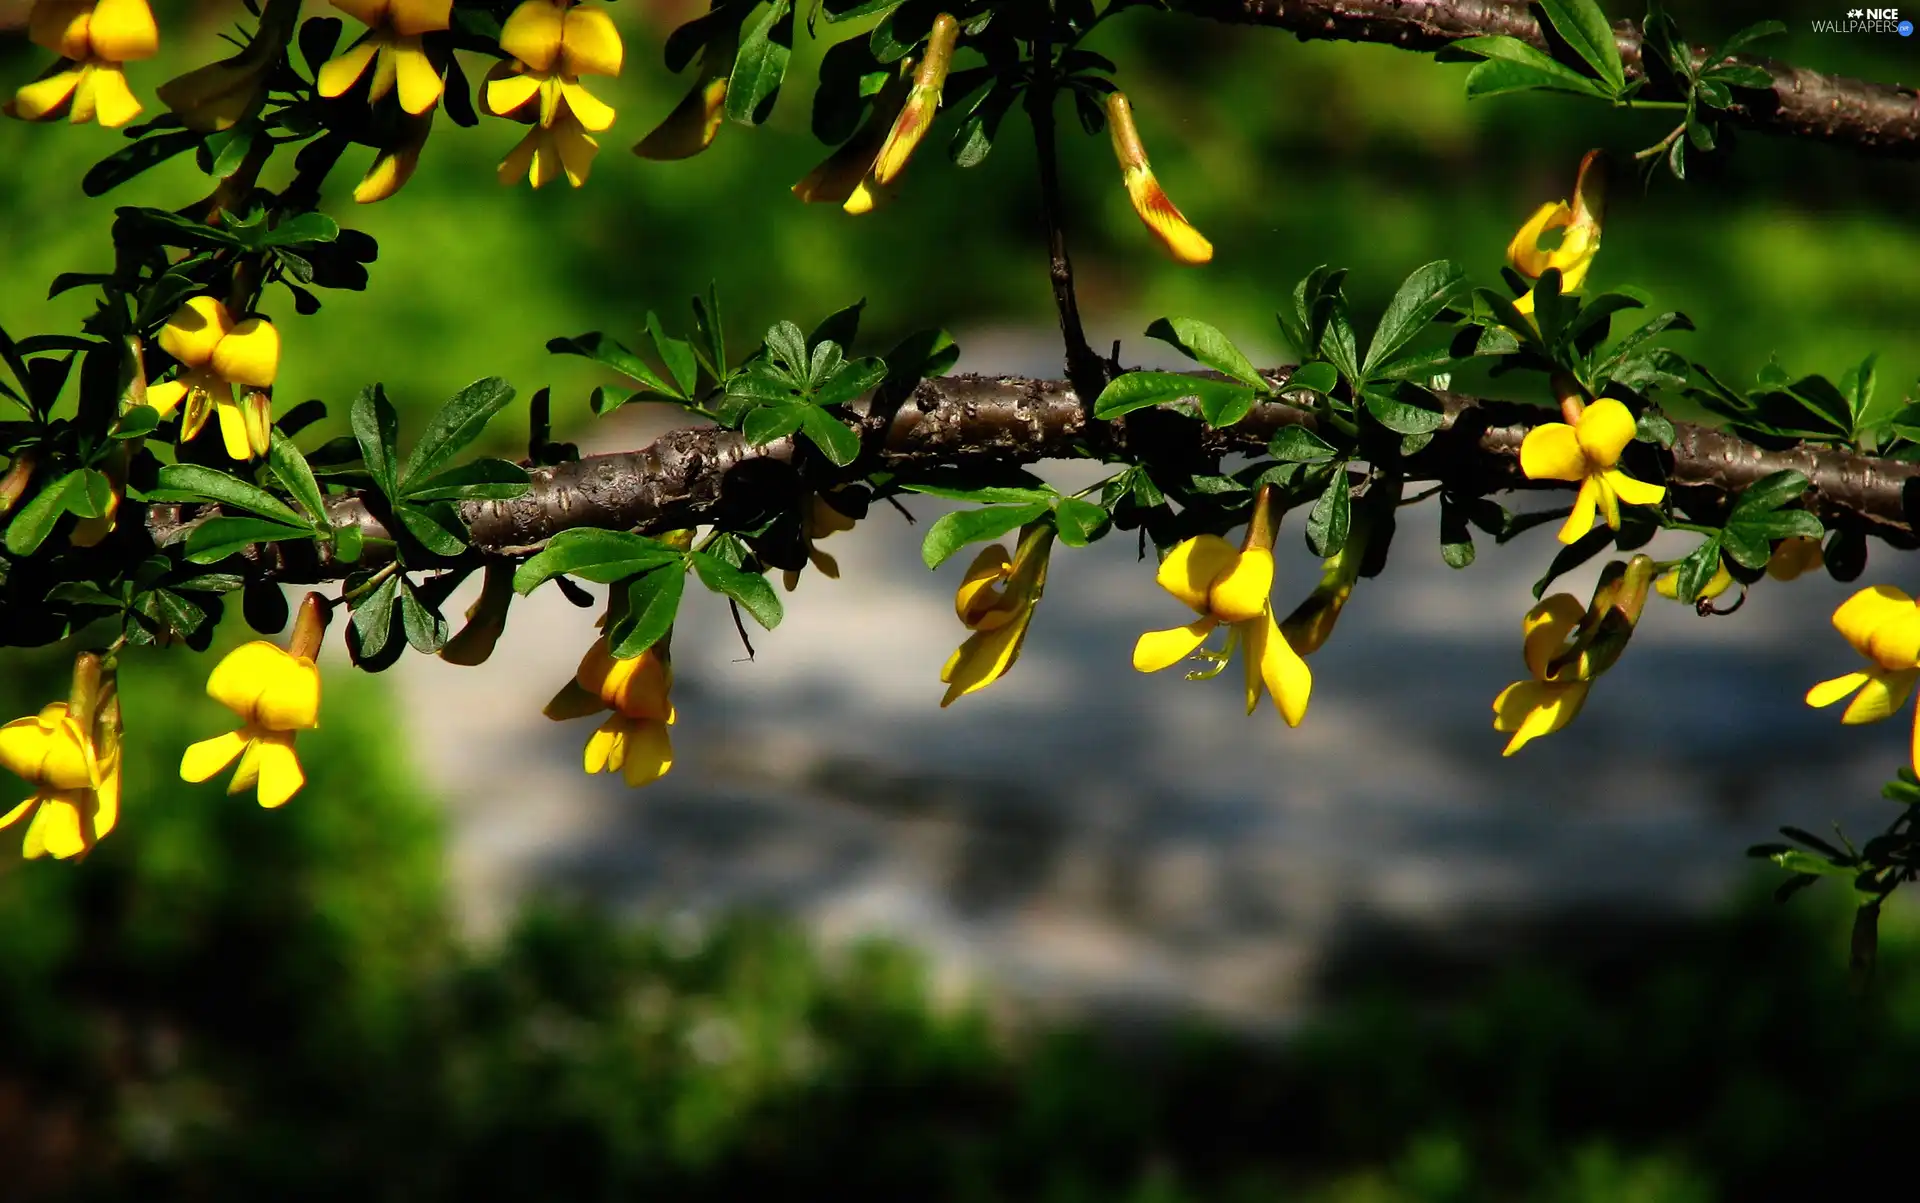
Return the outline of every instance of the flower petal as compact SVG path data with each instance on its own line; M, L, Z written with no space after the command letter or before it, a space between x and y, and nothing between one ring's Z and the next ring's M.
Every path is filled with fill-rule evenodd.
M1867 679L1842 716L1842 723L1848 725L1866 724L1883 720L1895 712L1905 703L1913 688L1916 677L1920 677L1920 670L1909 669L1897 672L1867 671Z
M1872 658L1872 638L1879 627L1904 612L1914 608L1914 600L1902 591L1892 586L1879 585L1857 591L1836 609L1831 620L1836 629L1861 656Z
M434 108L443 94L444 84L440 73L420 47L418 36L400 38L391 52L395 65L400 107L409 115L419 116Z
M158 52L159 38L156 21L146 0L99 0L94 6L87 32L93 56L114 63L144 60L155 56Z
M600 725L589 739L584 751L583 766L586 773L593 774L603 771L617 771L624 762L626 754L625 743L633 722L618 714L612 714Z
M75 66L58 71L20 87L15 93L9 108L10 114L27 121L50 120L56 117L78 88L86 72L84 67Z
M482 109L491 115L505 117L532 101L541 88L542 78L533 74L508 72L498 67L489 73L482 91Z
M231 315L224 304L211 296L195 296L181 305L157 335L161 349L188 368L200 368L210 363L219 344L234 327Z
M1597 467L1605 469L1615 465L1624 449L1633 439L1636 432L1635 418L1625 405L1610 396L1595 401L1585 407L1575 431L1579 443L1587 458Z
M1138 671L1145 673L1160 671L1184 660L1202 645L1218 624L1218 620L1208 613L1183 627L1144 633L1138 640L1132 656L1132 665Z
M1191 223L1170 199L1157 181L1151 169L1145 165L1124 171L1123 178L1133 209L1171 258L1182 265L1195 266L1210 262L1213 255L1212 244Z
M249 461L253 456L244 412L229 390L215 397L215 408L226 454L233 460L244 462Z
M548 718L557 721L565 721L599 713L606 708L597 695L583 688L575 681L569 680L545 707L542 712Z
M1551 596L1531 608L1523 620L1523 657L1534 680L1547 680L1547 669L1552 658L1561 652L1585 615L1585 608L1573 594L1560 593Z
M336 98L348 92L360 79L380 48L375 40L367 38L321 66L316 78L318 94L324 98Z
M82 833L79 809L71 798L63 794L45 795L24 837L23 857L34 860L47 853L59 859L69 858L85 850L87 845Z
M450 29L452 0L392 0L389 19L396 32L403 36L411 36Z
M1237 623L1250 621L1270 609L1270 598L1274 575L1274 563L1271 551L1263 548L1254 548L1239 553L1232 565L1216 579L1208 593L1207 606L1210 613L1224 621Z
M565 9L549 0L524 0L510 15L502 27L499 39L501 49L537 71L549 70L560 53L565 17Z
M623 43L611 16L604 8L582 4L565 10L560 50L563 73L574 76L589 74L619 76L623 65Z
M972 561L955 595L955 611L961 622L972 629L980 629L991 614L999 610L1007 615L992 625L1000 625L1012 616L1001 609L1006 600L1002 591L995 587L1012 575L1012 560L1005 547L996 543L983 548Z
M560 91L572 115L585 130L599 132L611 127L616 115L614 109L597 98L586 88L576 81L563 80L560 85Z
M1920 608L1913 606L1890 608L1886 618L1875 627L1868 641L1868 654L1886 669L1897 671L1920 664Z
M258 759L258 781L257 798L260 806L271 809L281 806L304 786L305 777L294 749L294 733L290 731L267 733L254 742Z
M211 367L225 380L237 385L256 388L268 388L275 382L280 354L280 337L272 323L262 318L251 317L238 322L212 349Z
M1811 707L1822 708L1831 705L1860 689L1870 678L1866 671L1858 671L1821 682L1812 687L1805 696L1805 703Z
M1589 465L1574 428L1564 423L1550 422L1535 426L1522 441L1521 464L1524 476L1536 480L1548 479L1570 481L1580 481L1589 473Z
M642 721L636 725L630 737L622 774L628 786L638 788L656 781L669 771L673 763L673 755L669 731L665 724L655 721Z
M1616 469L1609 469L1602 473L1605 483L1621 502L1634 505L1657 505L1665 496L1665 487L1640 481Z
M943 708L961 697L991 685L1008 671L1017 659L1033 612L1033 605L1021 605L1012 622L995 630L977 632L968 638L950 659L943 676L949 687L941 703Z
M1569 516L1557 535L1558 541L1564 544L1572 544L1585 536L1593 528L1599 493L1599 483L1596 478L1588 477L1582 483L1573 503Z
M586 183L598 146L597 141L587 134L577 120L559 121L553 129L549 145L552 151L557 153L559 165L564 171L571 186L577 188ZM535 187L542 182L536 164Z
M1565 227L1572 221L1572 213L1565 200L1542 204L1516 233L1510 242L1507 252L1508 263L1515 270L1530 279L1537 279L1548 267L1551 252L1541 250L1538 245L1542 236L1550 230Z
M95 66L89 76L95 120L104 128L118 128L127 124L141 113L142 106L130 90L123 73L117 66L102 64Z
M1494 702L1496 730L1514 733L1502 755L1510 757L1535 738L1558 731L1572 721L1584 703L1589 687L1587 681L1556 684L1528 681L1514 683L1501 692Z
M95 5L89 0L38 0L29 7L27 30L31 43L52 51L62 58L79 62L89 58L92 47L90 33Z
M1175 547L1162 562L1156 574L1156 581L1164 589L1199 613L1207 613L1208 598L1214 582L1234 567L1241 553L1220 536L1208 534L1188 539Z
M1244 624L1248 671L1251 678L1257 665L1258 677L1289 727L1298 727L1303 720L1308 707L1312 680L1311 670L1281 632L1269 612L1260 619ZM1257 692L1249 680L1249 714L1257 701Z
M186 749L181 761L180 774L182 780L191 783L201 783L218 774L242 754L249 742L243 731L231 731L193 744Z

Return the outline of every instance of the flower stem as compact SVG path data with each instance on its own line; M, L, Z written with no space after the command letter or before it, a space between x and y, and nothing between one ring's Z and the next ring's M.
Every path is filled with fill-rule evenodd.
M1032 41L1034 77L1026 102L1033 125L1040 178L1042 209L1048 248L1050 278L1064 344L1067 375L1084 404L1091 405L1108 380L1106 367L1089 346L1079 314L1063 221L1054 114L1054 105L1058 91L1054 74L1052 31L1048 26Z

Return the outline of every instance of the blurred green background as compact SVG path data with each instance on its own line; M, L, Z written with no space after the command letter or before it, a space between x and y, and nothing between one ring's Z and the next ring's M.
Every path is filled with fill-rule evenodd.
M1705 1200L1823 1194L1898 1167L1920 1089L1920 944L1893 922L1876 994L1855 996L1842 969L1844 920L1818 892L1781 912L1759 895L1705 925L1600 917L1611 938L1544 931L1490 964L1409 949L1331 976L1323 1014L1280 1042L1182 1025L1115 1031L1042 1022L992 998L937 999L911 955L882 945L826 954L771 920L639 930L559 904L531 910L497 948L464 945L449 912L436 811L412 776L381 679L330 676L326 727L300 741L312 783L280 813L172 781L179 747L223 728L224 712L199 695L205 663L164 655L128 664L129 802L124 826L85 865L23 864L0 848L0 1193L9 1198L400 1199L812 1198L830 1192L950 1199ZM795 202L786 188L825 152L807 135L808 42L768 128L727 127L711 152L686 164L647 164L626 153L682 91L659 65L659 42L685 9L619 4L629 69L592 87L621 111L585 190L498 188L491 172L521 128L438 122L419 174L394 201L357 209L348 170L328 189L329 211L381 241L369 293L329 293L312 319L269 296L286 341L280 398L343 401L374 378L414 415L480 374L555 388L556 417L579 433L594 369L542 350L551 335L634 328L651 307L682 321L685 296L717 280L736 345L786 316L805 323L865 295L870 350L917 327L1041 338L1052 324L1024 124L1015 116L986 164L963 174L929 146L893 203L863 220ZM1163 312L1205 317L1271 360L1285 357L1270 310L1316 262L1346 264L1357 313L1375 313L1410 267L1448 256L1491 284L1510 233L1538 203L1566 195L1580 153L1598 145L1623 158L1664 134L1666 117L1535 94L1465 103L1464 70L1382 47L1298 43L1290 34L1135 12L1092 41L1119 63L1161 180L1217 248L1212 266L1186 271L1162 261L1128 209L1104 137L1065 139L1072 238L1090 336L1130 340ZM1878 349L1882 388L1908 391L1920 368L1920 250L1914 165L1748 136L1679 183L1618 178L1595 287L1635 283L1698 321L1686 350L1736 380L1777 354L1791 371L1833 374ZM0 324L16 335L70 328L91 304L84 291L44 300L56 272L104 268L115 205L181 206L210 190L185 157L104 198L79 197L79 173L122 141L114 131L0 121ZM1920 41L1806 33L1833 4L1676 3L1683 30L1702 41L1771 15L1793 27L1770 52L1805 65L1889 81L1916 74ZM164 56L128 70L137 95L212 56L237 5L160 5ZM0 711L19 715L64 692L59 651L11 657L0 677ZM25 81L45 58L16 34L0 35L0 80ZM965 355L962 371L1016 366Z

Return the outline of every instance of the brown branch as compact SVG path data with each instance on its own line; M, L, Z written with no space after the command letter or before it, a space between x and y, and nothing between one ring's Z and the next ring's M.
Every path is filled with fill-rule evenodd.
M1415 51L1434 51L1462 38L1487 35L1512 36L1545 50L1550 46L1533 9L1510 0L1177 0L1180 9L1223 22L1270 26L1291 30L1302 39L1333 39L1388 44ZM1880 153L1910 156L1920 153L1920 93L1913 88L1828 75L1773 61L1741 57L1736 60L1762 67L1773 77L1772 94L1738 93L1758 98L1733 104L1725 113L1739 124L1770 134L1811 138ZM1616 38L1629 81L1646 77L1639 26L1629 20L1615 23ZM1684 99L1656 77L1640 95L1649 100ZM1704 59L1705 48L1692 47L1696 65Z
M469 502L461 507L477 554L498 557L529 555L560 531L581 527L658 532L713 520L735 468L758 461L793 464L804 458L811 473L825 464L787 438L753 449L737 431L699 428L671 431L642 450L592 456L531 471L531 492L510 501ZM867 411L858 422L867 453L844 476L963 463L1027 463L1070 456L1093 446L1120 457L1129 451L1130 418L1091 425L1080 399L1066 381L961 375L923 381L901 405ZM1855 526L1905 548L1916 544L1904 497L1920 466L1813 447L1771 452L1718 431L1682 423L1665 467L1679 507L1692 516L1722 514L1741 490L1770 473L1795 468L1811 480L1804 505L1829 525ZM1444 481L1453 489L1480 494L1520 488L1569 488L1562 482L1526 480L1519 470L1519 447L1532 425L1557 416L1543 408L1442 394L1447 423L1429 447L1405 462L1407 481ZM1200 453L1258 455L1281 427L1316 424L1313 415L1288 403L1267 402L1234 427L1216 432L1191 421L1178 427ZM352 569L309 544L278 544L256 549L255 575L290 582L338 579ZM390 533L358 495L340 495L329 502L334 525L357 524L368 540L389 540ZM157 546L177 541L213 508L183 520L181 507L154 505L147 510L147 527ZM1164 439L1170 428L1160 412L1151 423L1130 420L1143 438ZM1267 373L1275 384L1284 382L1291 368ZM361 564L381 562L371 543Z

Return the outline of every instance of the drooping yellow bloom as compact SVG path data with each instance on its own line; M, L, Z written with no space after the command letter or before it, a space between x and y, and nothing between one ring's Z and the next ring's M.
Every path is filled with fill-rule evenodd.
M292 37L299 18L300 0L268 0L255 35L240 53L179 76L158 87L157 94L188 128L203 133L227 130L257 113L266 101L272 75Z
M881 190L891 187L904 170L935 119L960 29L950 14L940 13L933 20L923 57L915 69L911 86L876 154L867 175L855 187L842 206L845 212L856 215L871 211Z
M1766 569L1768 577L1781 581L1791 581L1809 571L1822 567L1824 563L1822 548L1818 539L1802 536L1789 536L1777 545L1769 559Z
M217 411L227 455L236 460L248 460L269 451L271 428L271 400L263 390L271 387L277 375L280 346L278 332L266 318L250 317L236 322L225 305L210 296L190 298L167 323L158 336L159 346L181 364L183 370L175 380L149 386L146 400L164 419L185 402L180 433L182 443L197 437L210 411ZM247 390L242 400L235 401L234 386Z
M1506 252L1509 265L1528 280L1536 280L1550 268L1558 269L1561 275L1561 294L1578 293L1600 245L1605 195L1604 161L1599 150L1589 151L1581 161L1572 203L1561 200L1542 205L1514 236ZM1521 314L1531 317L1535 303L1532 289L1513 302ZM1558 246L1549 250L1541 246L1542 237L1554 230L1565 231Z
M1583 407L1576 424L1547 423L1534 427L1523 440L1520 463L1527 478L1578 481L1581 485L1569 516L1558 535L1560 543L1573 543L1591 531L1597 507L1611 529L1620 528L1619 504L1655 505L1665 496L1664 487L1637 481L1615 467L1627 445L1633 440L1636 427L1632 414L1619 400L1604 398Z
M353 195L356 203L373 203L389 198L400 190L412 176L431 130L434 110L417 117L409 116L402 119L400 136L392 145L380 149L373 163L355 189Z
M808 495L805 505L805 519L802 525L801 537L809 561L818 572L829 580L839 580L838 562L829 554L818 549L816 542L834 534L852 530L857 519L842 512L819 493ZM790 593L797 587L800 574L797 570L783 570L783 587ZM837 486L828 493L840 492Z
M256 786L259 804L270 809L282 805L304 785L305 777L293 747L297 732L317 727L321 692L320 673L315 663L327 620L327 607L319 594L309 593L302 604L287 649L262 641L247 642L229 653L209 676L206 692L241 718L242 728L191 745L183 755L179 774L187 782L200 784L239 760L228 788L229 795Z
M38 713L0 726L0 766L30 782L34 792L0 816L0 830L30 817L23 842L23 856L31 860L48 854L63 860L86 852L113 829L117 821L121 783L121 720L114 675L93 653L83 653L76 659L72 699L48 705Z
M1106 111L1115 153L1123 174L1123 180L1134 210L1175 261L1185 265L1200 265L1210 261L1213 253L1211 244L1185 217L1167 196L1154 175L1135 124L1129 101L1121 91L1109 93L1106 102Z
M704 48L694 84L665 119L632 149L637 156L656 161L672 161L685 159L701 153L711 145L723 123L725 98L738 47L738 25L733 25Z
M374 68L368 99L372 104L396 89L403 111L418 117L436 106L445 89L441 74L422 48L421 34L449 29L452 0L332 0L333 4L368 27L368 33L349 50L321 66L315 83L320 96L331 98L345 94L362 78L371 63Z
M912 72L913 60L909 57L900 63L897 74L887 82L875 97L868 117L856 133L792 187L793 193L806 203L845 203L860 189L905 103L915 77ZM872 190L866 190L869 201L873 198Z
M1592 601L1585 609L1572 594L1555 594L1530 609L1523 622L1523 655L1532 679L1514 683L1503 689L1493 702L1495 730L1513 735L1502 755L1512 756L1531 740L1561 730L1576 717L1586 699L1592 681L1612 665L1624 649L1640 617L1653 575L1654 562L1646 555L1635 555L1628 562L1613 561L1603 570Z
M996 543L977 554L954 598L959 619L972 633L945 663L939 680L949 685L940 705L944 708L963 696L984 689L1002 677L1017 662L1031 619L1044 590L1055 527L1045 521L1024 526L1012 558Z
M1247 714L1253 714L1263 692L1268 693L1289 726L1299 726L1307 711L1312 681L1310 669L1279 628L1272 615L1270 597L1274 574L1271 519L1272 487L1262 488L1242 547L1238 550L1218 535L1199 535L1176 546L1160 565L1156 578L1160 586L1201 615L1187 626L1144 633L1136 643L1131 663L1138 672L1159 672L1193 655L1220 624L1229 624L1230 633L1225 651L1205 654L1223 668L1237 646L1244 651ZM1189 679L1201 679L1218 673L1219 669L1189 674Z
M143 110L126 83L121 64L153 57L158 52L158 29L146 0L35 0L28 19L29 40L62 56L40 78L19 88L0 112L28 121L52 121L65 114L74 125L96 120L104 127L116 128L129 122Z
M607 636L599 637L583 658L575 675L551 700L542 713L558 722L608 711L612 712L586 743L583 766L588 774L620 771L629 787L642 787L666 775L674 763L669 728L677 718L670 696L672 676L668 650L663 639L634 658L617 659L612 656Z
M591 135L611 127L616 112L593 96L579 80L581 74L619 75L623 62L623 44L609 14L592 5L569 6L549 0L526 0L507 18L499 44L513 59L490 69L482 91L482 108L490 114L529 123L534 127L500 164L498 179L509 186L526 177L536 189L563 173L575 188L584 184L599 144Z
M1920 607L1905 591L1883 585L1861 590L1844 602L1831 617L1834 626L1857 652L1873 663L1867 668L1816 684L1806 695L1807 705L1824 708L1852 695L1853 699L1841 718L1848 725L1882 721L1904 706L1920 673ZM1920 712L1916 716L1912 753L1914 763L1920 766Z

